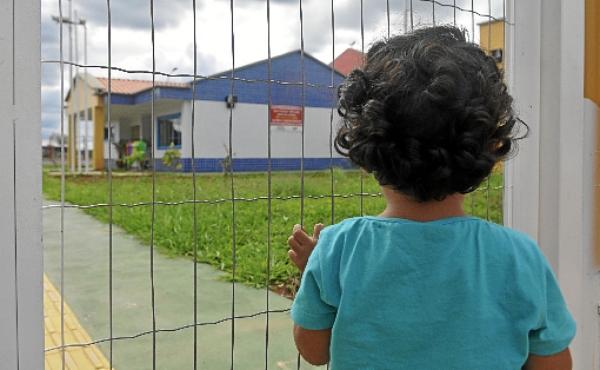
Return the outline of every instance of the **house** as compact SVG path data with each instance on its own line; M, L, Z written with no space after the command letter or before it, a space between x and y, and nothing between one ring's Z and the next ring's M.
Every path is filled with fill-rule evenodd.
M498 68L503 69L504 67L504 56L505 34L505 19L498 19L480 23L478 24L479 28L480 40L479 45L487 54L492 56L495 60Z
M363 64L365 60L365 56L362 52L352 48L348 48L333 61L330 65L334 67L340 74L346 76L355 69L360 68Z
M118 165L124 154L122 148L129 142L142 139L154 153L156 170L167 170L161 159L167 150L178 150L181 158L181 171L192 171L192 125L194 129L195 170L202 172L223 171L224 160L228 158L230 116L233 159L232 163L234 171L266 171L268 166L268 135L270 129L272 166L273 170L299 170L301 165L303 131L304 135L304 169L309 170L326 169L332 164L339 167L350 167L349 161L331 150L330 123L335 127L339 121L335 107L337 102L337 87L345 76L305 52L303 57L299 50L271 58L272 84L268 82L268 59L236 68L232 85L231 70L185 83L170 81L158 75L153 89L151 80L113 79L111 84L110 111L113 145L109 164L108 129L108 79L84 74L77 75L66 99L69 127L69 138L77 138L73 133L83 120L93 122L93 167L97 170ZM78 156L69 151L68 161L72 165L78 162ZM151 148L152 132L155 136L155 147ZM306 82L302 88L302 70ZM152 113L152 96L154 96L154 109ZM69 148L78 146L70 142ZM269 85L272 93L269 99Z

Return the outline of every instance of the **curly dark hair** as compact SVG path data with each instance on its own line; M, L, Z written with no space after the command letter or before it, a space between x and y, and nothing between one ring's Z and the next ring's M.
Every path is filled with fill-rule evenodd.
M494 60L475 44L468 42L460 29L448 26L419 29L409 34L394 37L376 43L368 50L364 67L353 71L339 88L339 113L343 120L335 140L336 150L367 171L372 173L381 185L388 186L421 202L444 199L451 194L473 192L491 172L495 164L513 151L517 139L512 132L516 121L512 106L513 99L508 93L503 77Z

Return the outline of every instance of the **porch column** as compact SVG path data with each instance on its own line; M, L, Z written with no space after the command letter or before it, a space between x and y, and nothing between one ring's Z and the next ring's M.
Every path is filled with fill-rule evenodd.
M93 163L94 169L98 171L103 170L105 165L104 158L104 138L105 116L104 112L103 99L102 97L97 97L97 104L93 106L93 138L94 136L93 145Z
M72 116L69 109L65 109L67 128L67 132L68 137L67 144L67 155L65 163L66 170L72 173L74 172L76 154L75 151L75 135L76 135L73 121Z

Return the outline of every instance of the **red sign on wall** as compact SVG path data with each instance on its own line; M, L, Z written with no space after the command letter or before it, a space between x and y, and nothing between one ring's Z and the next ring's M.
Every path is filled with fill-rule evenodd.
M276 105L271 107L271 125L278 126L302 126L302 107L296 106L292 106Z

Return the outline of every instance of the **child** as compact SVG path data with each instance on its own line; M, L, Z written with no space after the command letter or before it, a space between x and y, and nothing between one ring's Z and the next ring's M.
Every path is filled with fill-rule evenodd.
M568 346L575 334L575 324L567 309L552 271L535 242L521 233L465 214L463 210L464 195L475 190L490 173L497 162L507 157L515 148L514 126L516 122L510 96L495 62L476 45L468 42L460 30L452 27L432 27L376 43L368 52L364 68L351 73L340 89L339 109L343 122L335 140L337 150L377 179L388 205L380 216L352 218L322 230L317 224L312 238L297 225L289 240L291 260L303 271L303 279L292 308L295 341L302 356L313 365L329 363L332 370L364 369L489 370L544 369L568 370L572 367Z

